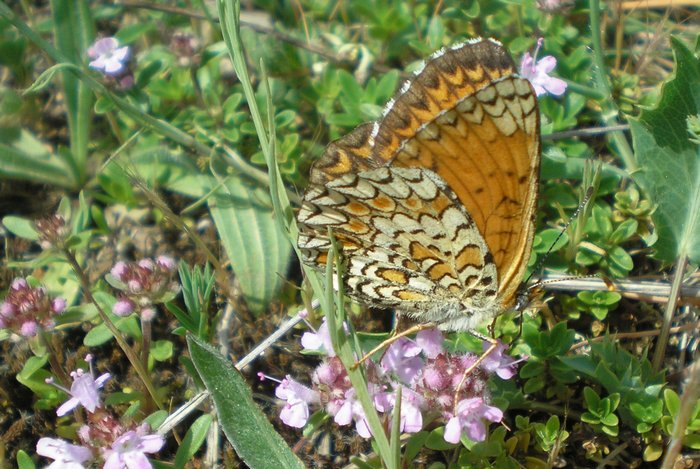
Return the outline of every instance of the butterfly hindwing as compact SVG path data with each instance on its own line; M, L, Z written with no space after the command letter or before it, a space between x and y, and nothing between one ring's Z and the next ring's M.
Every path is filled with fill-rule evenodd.
M328 247L328 238L320 235L321 227L332 225L334 235L340 240L349 240L352 245L346 250L348 261L346 280L351 293L364 300L372 297L374 303L385 307L400 304L402 309L408 311L421 310L434 303L447 302L462 304L466 308L483 308L494 301L497 289L497 275L485 243L468 214L461 207L441 178L431 171L420 168L398 168L384 167L338 178L327 184L322 191L307 192L299 217L303 232L315 231L316 237L301 236L299 244L303 251L311 250L315 253Z

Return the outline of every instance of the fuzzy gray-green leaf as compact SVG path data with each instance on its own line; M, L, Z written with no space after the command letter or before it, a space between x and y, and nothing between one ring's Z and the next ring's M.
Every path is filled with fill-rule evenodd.
M250 389L238 371L232 366L231 362L223 357L209 345L190 335L188 341L191 358L199 374L213 398L224 433L244 463L252 469L281 468L279 469L304 468L303 464L296 456L253 401Z
M658 234L658 240L655 245L656 257L671 263L680 255L687 255L692 262L700 262L700 145L690 140L688 129L689 119L698 115L700 107L700 60L677 39L671 38L676 62L675 76L664 84L661 98L656 108L643 111L640 117L630 121L636 157L640 168L633 178L644 188L658 207L652 217Z

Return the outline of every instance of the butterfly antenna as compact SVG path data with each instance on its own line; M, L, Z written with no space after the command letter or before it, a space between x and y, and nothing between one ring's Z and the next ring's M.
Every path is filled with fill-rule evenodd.
M586 206L590 200L594 192L594 186L589 186L582 201L577 208L548 249L522 285L526 285L530 281L534 274L540 270L551 253L553 249L564 234L571 224L578 216ZM534 288L542 285L542 282L538 282L528 289Z

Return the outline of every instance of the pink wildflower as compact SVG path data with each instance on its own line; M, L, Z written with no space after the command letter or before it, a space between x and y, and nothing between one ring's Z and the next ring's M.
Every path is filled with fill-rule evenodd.
M553 71L557 63L556 59L552 56L546 56L537 61L537 56L544 40L540 38L537 43L534 57L527 52L522 56L520 71L521 76L529 80L533 86L538 97L547 93L557 96L561 95L565 92L567 85L565 81L555 77L549 76L549 73Z
M148 424L142 424L134 430L127 431L120 436L112 443L111 447L103 452L105 460L103 469L121 469L125 467L132 469L151 469L152 466L145 453L157 453L163 446L165 441L162 435L158 434L149 434L149 428Z
M309 404L314 403L320 403L320 399L318 393L287 376L276 389L275 395L286 402L279 416L285 424L297 428L302 428L307 422L309 415Z
M82 464L94 458L90 449L85 447L71 444L61 439L49 438L45 437L40 439L37 443L36 450L37 454L54 460L54 462L47 466L47 469L84 469L86 466Z
M499 341L497 346L489 355L485 357L480 366L491 373L496 373L501 378L505 380L512 378L517 372L515 365L525 359L516 360L509 356L503 354L507 347ZM483 346L485 351L489 348L490 344L484 342Z
M423 359L419 356L422 350L420 346L413 341L405 337L401 337L389 346L381 361L381 365L385 371L395 373L403 383L410 384L423 366Z
M469 439L477 442L484 441L486 434L486 428L483 420L494 422L500 422L503 417L503 412L496 407L490 406L484 403L483 399L479 397L461 400L457 406L457 415L451 417L448 422L445 429L444 438L447 442L455 444L459 442L463 431Z
M142 319L152 319L156 316L152 305L170 300L178 291L179 287L173 279L175 268L175 261L167 256L160 256L155 261L146 257L138 261L128 263L120 261L113 266L107 279L112 286L121 291L121 296L113 308L113 313L119 316L126 316L137 310Z
M92 357L89 353L85 359L90 364L90 372L88 373L81 369L71 372L71 377L74 379L70 390L56 384L50 378L46 381L62 390L72 397L58 408L56 413L60 417L65 415L81 404L89 412L94 412L96 408L101 406L99 391L110 377L110 373L104 373L95 380L92 365Z
M112 312L116 315L120 317L124 317L129 315L134 312L135 308L135 304L130 300L126 298L119 298L112 308Z
M422 411L425 403L421 394L407 387L402 386L402 390L400 426L400 432L415 433L421 430L423 424ZM375 399L375 406L379 412L386 412L395 409L397 390L392 392L379 394Z
M302 335L301 342L303 349L323 352L330 357L336 356L332 346L329 328L325 318L324 317L321 325L316 332L306 332Z
M55 214L41 219L35 220L34 224L39 236L39 242L43 249L48 249L53 246L59 247L63 246L63 242L70 232L69 228L66 225L66 220L60 214Z
M418 332L416 338L416 342L421 348L426 358L433 359L443 351L443 347L444 337L442 333L439 329L435 328L436 329L430 329Z

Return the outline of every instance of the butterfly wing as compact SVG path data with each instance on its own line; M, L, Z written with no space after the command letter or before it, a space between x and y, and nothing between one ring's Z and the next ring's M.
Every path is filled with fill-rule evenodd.
M475 222L489 247L498 271L499 297L503 308L510 307L524 275L532 245L540 160L540 132L536 96L529 82L517 76L512 59L500 44L492 40L482 40L443 51L430 61L414 80L407 83L375 126L372 135L374 160L388 160L394 166L430 168L444 179Z
M441 178L431 171L423 168L401 168L383 167L355 174L347 174L307 193L298 216L301 229L298 245L313 258L328 251L330 242L324 233L325 227L332 226L334 235L343 245L348 262L346 281L351 295L360 300L384 307L396 306L409 313L421 313L421 320L429 320L426 314L440 306L439 319L443 323L445 311L450 310L453 315L467 316L491 309L497 294L497 274L486 244L473 221Z
M393 306L399 304L406 309L423 309L429 300L458 297L467 312L480 310L491 317L511 305L524 274L532 244L539 168L539 120L535 95L529 83L515 74L515 66L504 48L494 40L477 40L436 53L388 104L381 119L373 124L365 124L330 145L312 169L311 183L298 218L302 228L299 243L306 263L324 266L328 247L326 227L331 226L349 260L348 281L358 297L376 305ZM403 182L393 182L380 191L371 181L388 173L374 170L388 166L393 180L414 176L395 172L401 167L418 169L421 180L437 181L442 203L452 204L469 223L468 236L456 238L430 231L430 224L420 222L421 210L430 210L439 215L445 207L436 201L419 198L420 210L397 202ZM396 211L394 220L383 217L372 220L380 212ZM359 186L374 188L356 195Z

